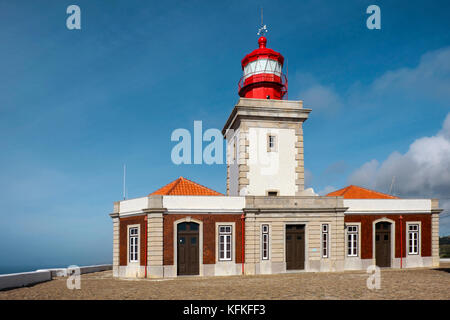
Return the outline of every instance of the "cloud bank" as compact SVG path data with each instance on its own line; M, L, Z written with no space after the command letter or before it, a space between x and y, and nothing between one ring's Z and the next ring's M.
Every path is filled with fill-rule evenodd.
M300 92L300 98L315 111L330 113L343 106L347 110L357 110L376 110L380 112L395 107L398 114L405 111L432 106L448 108L450 98L450 46L423 54L416 66L387 71L368 85L353 83L343 95L336 92L333 84L329 85L322 84L310 75L297 75L297 79L303 84L304 90ZM450 234L450 170L450 112L445 118L441 129L434 136L417 138L410 146L406 153L392 152L385 160L381 161L374 159L368 161L351 173L347 179L348 183L362 186L389 193L393 179L392 194L402 197L440 198L440 207L445 210L441 215L441 234ZM336 189L328 182L318 194L325 194ZM327 172L327 181L333 180Z
M319 113L324 111L328 112L336 110L344 106L347 108L364 107L374 107L378 108L384 104L387 99L396 99L401 98L407 101L417 101L417 99L426 99L427 101L447 104L450 99L450 47L445 47L440 49L428 52L422 55L417 66L410 68L402 68L386 72L371 83L367 85L363 85L357 82L350 86L344 94L339 94L335 89L334 84L324 84L319 82L313 75L307 74L297 74L294 78L294 82L298 82L303 89L297 96L304 101L306 107L311 106L315 112Z
M423 137L416 140L410 145L406 153L393 152L381 163L376 160L372 160L365 163L359 168L354 171L349 177L348 182L352 184L364 186L380 191L389 192L393 180L394 181L392 193L401 197L440 198L440 207L445 210L442 214L441 229L450 230L450 221L446 217L450 212L450 113L448 113L443 123L442 129L435 135L430 137Z

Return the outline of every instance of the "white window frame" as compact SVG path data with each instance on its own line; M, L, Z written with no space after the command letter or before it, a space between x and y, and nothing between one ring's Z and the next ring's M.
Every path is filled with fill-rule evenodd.
M135 224L133 225L129 225L127 229L127 259L128 263L139 263L140 261L140 226L139 224ZM137 234L131 234L132 229L133 230L137 230ZM132 251L132 245L135 247L136 251L137 252L133 252ZM133 245L132 242L136 241L137 242ZM134 253L134 257L132 258L132 253Z
M347 225L346 238L346 256L349 257L358 257L359 255L360 237L359 239L360 233L360 225L356 224L349 224ZM352 240L349 240L349 236L351 236ZM349 247L349 243L350 241L350 245ZM349 252L350 249L350 254Z
M329 231L330 225L331 224L325 223L321 225L321 254L322 258L329 258L330 254L329 255L330 241L330 229ZM324 238L325 236L325 240Z
M233 237L233 233L234 225L225 223L219 223L217 224L218 244L217 254L218 261L233 261L234 245ZM225 238L223 254L224 253L223 257L221 257L222 250L221 249L221 244L223 240ZM229 239L229 249L225 248L227 243L226 239Z
M407 251L408 255L415 256L420 256L421 248L421 222L419 221L408 221L406 224L406 231L407 240L406 238L407 247ZM412 234L416 234L416 237L415 241L417 241L416 250L410 251L414 248L410 246L410 235ZM411 227L417 227L417 230L410 230Z
M270 258L270 225L266 223L265 223L261 225L261 259L264 260L269 260ZM264 245L266 241L266 250L264 250Z

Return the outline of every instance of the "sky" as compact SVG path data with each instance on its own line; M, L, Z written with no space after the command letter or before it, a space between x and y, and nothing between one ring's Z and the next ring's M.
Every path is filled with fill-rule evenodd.
M450 26L448 1L410 1L316 0L290 1L200 1L66 0L50 1L0 0L0 220L0 268L13 269L107 263L112 261L112 221L108 214L112 212L113 202L122 199L123 163L127 165L127 197L132 198L144 196L181 176L226 193L226 165L174 165L171 160L171 151L176 143L169 140L173 131L181 127L193 131L194 120L202 121L204 130L211 128L221 129L238 99L237 85L242 73L240 60L257 47L257 30L260 25L260 7L264 7L264 22L269 29L267 46L283 54L289 68L289 99L300 100L312 111L304 126L306 184L320 194L355 184L404 197L440 197L442 212L440 235L450 235ZM381 8L381 30L368 30L366 7L375 3ZM68 30L66 8L74 3L81 8L81 30Z

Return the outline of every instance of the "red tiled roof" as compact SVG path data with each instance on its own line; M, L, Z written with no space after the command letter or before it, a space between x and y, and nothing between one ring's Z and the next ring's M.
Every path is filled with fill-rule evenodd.
M342 196L346 199L399 199L397 197L379 192L372 190L364 188L357 186L352 185L330 193L325 196Z
M152 193L148 195L177 195L210 196L222 196L222 194L199 184L189 180L183 177L179 177L179 178L173 181Z

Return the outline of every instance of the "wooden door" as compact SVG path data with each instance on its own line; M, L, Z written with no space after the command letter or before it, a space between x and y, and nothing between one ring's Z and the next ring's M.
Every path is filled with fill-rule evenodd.
M178 224L177 229L177 275L199 275L199 225L196 223L186 223L188 222Z
M379 267L391 267L391 224L388 222L378 222L375 227L375 245L376 265Z
M305 225L286 225L286 266L287 270L300 270L304 269L305 255Z

